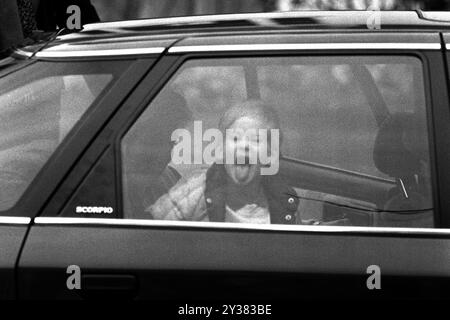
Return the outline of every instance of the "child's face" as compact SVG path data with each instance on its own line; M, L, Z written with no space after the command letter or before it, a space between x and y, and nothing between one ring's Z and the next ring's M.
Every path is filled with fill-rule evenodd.
M231 151L234 155L234 163L225 163L225 170L234 183L241 185L245 185L251 182L256 176L260 174L260 169L261 165L259 160L259 156L261 148L266 148L262 150L270 150L266 136L265 139L260 139L259 133L259 129L268 129L266 124L261 120L248 117L242 117L234 122L226 131L233 131L233 135L227 134L226 136L225 145L227 152Z

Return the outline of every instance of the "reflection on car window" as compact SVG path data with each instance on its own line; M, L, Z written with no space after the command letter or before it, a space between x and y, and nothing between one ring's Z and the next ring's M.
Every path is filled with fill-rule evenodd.
M116 72L116 67L112 68L105 65L88 63L49 63L39 62L0 79L0 133L2 138L0 144L0 211L4 211L14 206L47 161L80 118L112 80Z
M122 163L124 216L129 218L186 221L205 221L262 224L287 224L410 227L434 227L425 96L421 60L410 57L355 57L286 57L213 59L188 61L156 97L125 136L122 142Z

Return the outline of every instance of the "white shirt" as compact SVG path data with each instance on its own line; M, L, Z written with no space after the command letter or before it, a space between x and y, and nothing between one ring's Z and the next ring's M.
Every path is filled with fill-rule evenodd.
M225 222L241 223L262 224L270 224L270 214L267 208L260 207L255 204L249 204L236 211L232 210L229 206L226 205Z

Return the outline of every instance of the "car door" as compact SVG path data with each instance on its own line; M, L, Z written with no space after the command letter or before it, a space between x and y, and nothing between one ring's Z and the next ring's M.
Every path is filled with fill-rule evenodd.
M0 149L0 216L2 252L0 256L1 266L1 299L16 299L17 262L28 230L33 218L37 215L74 161L91 137L92 130L98 130L99 122L86 126L86 115L94 118L102 107L103 116L109 107L111 113L127 92L121 90L130 90L151 65L152 61L141 60L93 61L72 61L57 59L26 59L18 53L2 61L0 77L1 124L0 129L2 137Z
M5 300L10 300L16 298L15 283L15 266L20 250L22 244L32 218L26 217L10 217L6 216L0 218L0 240L2 244L2 252L0 256L1 273L0 274L0 284L1 288L0 295L0 299Z
M151 71L93 142L53 197L62 201L50 202L39 217L35 218L19 262L19 294L21 298L85 298L220 299L369 297L448 297L450 251L447 212L450 204L445 196L450 176L445 169L450 156L445 146L450 133L447 124L450 118L444 63L438 34L389 34L372 33L363 35L258 36L185 39L170 49ZM283 151L297 156L280 160L280 172L284 171L284 179L295 189L297 201L289 196L280 224L213 222L203 216L192 220L183 215L183 197L177 198L179 193L185 192L210 167L202 161L175 164L171 141L181 141L175 132L189 136L202 149L208 140L202 140L203 129L215 129L220 117L230 104L263 98L277 100L278 107L287 106L282 116L288 132L283 138L288 145ZM377 110L370 95L377 96L395 111L417 115L419 127L413 127L411 132L421 134L422 145L412 143L412 160L421 153L422 172L396 176L397 171L373 163L371 148L350 168L347 162L357 157L338 146L320 147L337 131L331 131L317 145L312 135L307 159L294 152L307 133L298 136L299 123L289 126L289 121L308 116L319 123L335 118L346 123L349 112L343 105L350 101L361 122L374 127L371 140L376 140L381 129L376 119ZM368 85L352 70L356 63L374 78L374 74L387 73L389 80ZM334 77L346 94L355 93L354 101L344 94L331 99L332 87L319 85ZM317 113L297 104L302 96L318 108L324 103L329 108ZM368 280L374 269L381 272L382 288L371 286ZM343 207L375 218L353 221ZM286 213L291 204L299 204L301 210L294 215ZM402 95L389 90L389 85L404 85ZM369 144L352 133L352 143ZM340 130L343 135L357 127L350 124ZM413 208L400 207L411 197L422 201L406 203ZM393 158L381 148L381 159ZM353 85L364 82L366 86L357 91ZM166 218L171 211L179 219ZM317 134L330 128L319 126ZM233 217L233 212L227 209L227 217ZM334 109L347 111L329 114Z
M0 66L0 109L1 119L0 130L2 138L0 145L0 236L2 247L0 256L1 272L0 298L11 299L17 297L16 282L17 271L16 266L24 240L32 220L48 198L59 181L59 174L64 175L65 165L70 167L72 158L64 159L64 163L54 166L59 151L66 146L66 136L87 111L92 109L108 90L114 89L113 85L131 64L119 62L114 65L107 63L99 63L95 66L88 62L57 62L29 59L18 53L1 61Z
M1 272L0 273L0 300L13 299L16 297L15 278L15 265L28 228L31 222L31 216L24 212L19 213L8 210L11 205L4 205L0 213L0 239L2 246L0 257ZM4 78L9 74L21 69L28 64L22 61L18 61L12 58L8 58L0 60L0 83L4 84ZM5 183L3 172L2 175L2 191ZM5 108L1 108L2 116L6 114ZM4 201L3 192L0 197L2 202Z

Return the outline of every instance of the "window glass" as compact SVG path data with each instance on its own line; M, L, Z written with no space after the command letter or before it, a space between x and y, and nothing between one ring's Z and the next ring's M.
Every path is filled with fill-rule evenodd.
M338 56L332 57L282 57L193 60L186 62L152 102L125 136L122 142L124 216L128 218L246 223L410 227L434 227L425 93L421 60L412 57Z
M111 82L122 66L113 66L109 63L60 63L38 62L16 72L0 78L0 150L0 212L13 207L51 156L80 118Z

